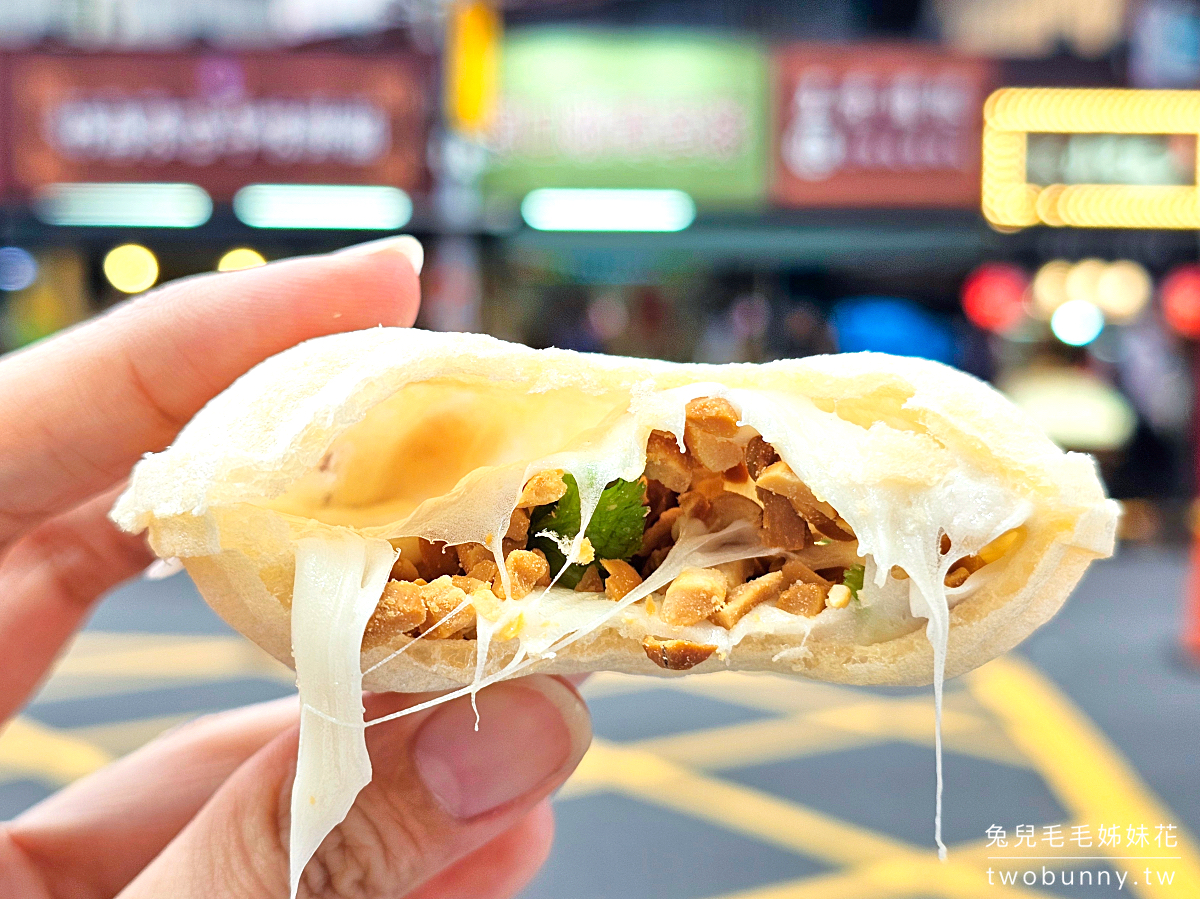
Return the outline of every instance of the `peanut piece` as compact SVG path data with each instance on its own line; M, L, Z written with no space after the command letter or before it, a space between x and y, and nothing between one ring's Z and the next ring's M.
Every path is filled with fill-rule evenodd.
M784 590L780 595L776 604L779 609L788 613L808 617L814 617L825 608L826 589L820 585L809 583L796 583Z
M401 555L395 562L392 567L391 574L392 579L403 581L414 581L420 576L417 568L411 560Z
M739 414L729 402L723 398L701 397L688 402L686 408L686 422L699 430L722 437L731 438L737 434Z
M675 437L667 432L653 430L648 440L645 474L648 479L656 480L669 490L678 493L687 490L691 480L691 470L688 460L680 450Z
M377 606L365 629L362 647L368 649L386 642L390 638L418 627L425 622L427 613L421 598L421 588L408 580L389 580Z
M609 598L617 602L642 583L642 578L633 567L623 560L602 559L600 563L609 574L605 582L605 593Z
M586 593L599 593L604 591L604 586L603 581L596 566L590 564L575 587L575 592Z
M460 566L457 554L454 548L443 543L434 543L421 538L419 542L419 558L414 561L421 577L428 581L432 581L443 575L452 575L460 573Z
M779 461L779 457L771 445L766 442L761 436L755 435L748 443L745 450L746 465L750 476L757 480L765 469L774 462Z
M669 670L687 670L707 660L717 649L716 645L700 644L684 640L664 639L648 635L643 641L643 648L650 660L660 667Z
M724 606L728 588L725 576L722 572L713 569L687 568L680 573L667 589L660 613L661 619L671 625L682 626L691 625L703 620Z
M493 558L489 558L477 562L468 572L469 577L475 579L491 584L495 580L499 570Z
M550 504L556 502L566 494L567 486L563 478L564 471L560 470L544 470L536 474L527 481L517 502L517 509L527 509Z
M464 543L455 547L460 566L463 571L468 572L480 562L494 560L491 550L480 543Z
M530 520L530 515L528 511L524 509L515 509L510 518L509 526L505 534L503 539L514 540L524 544L528 537L528 531Z
M757 481L757 487L785 497L799 514L816 530L826 537L837 541L850 541L855 539L854 535L840 524L837 512L828 504L818 500L808 487L795 474L785 462L780 461L772 464L762 471Z
M730 629L755 606L778 598L784 585L785 580L782 571L774 571L733 588L725 604L721 609L709 616L709 620L722 627Z
M760 500L763 504L763 527L762 542L767 546L790 550L799 550L804 548L809 541L809 528L805 521L786 498L758 487L756 491Z
M747 521L756 529L762 526L763 510L753 499L737 493L726 491L711 499L708 513L703 519L711 532L719 531L738 521Z
M454 584L450 575L443 575L420 588L422 601L427 611L427 618L421 626L421 632L433 639L443 639L458 635L463 631L475 625L475 610L468 605L444 621L443 619L467 600L467 594Z
M960 586L967 580L971 573L965 567L957 567L947 574L944 580L944 586L952 588L956 588Z
M826 605L831 608L844 608L848 606L852 597L851 589L843 584L838 584L829 588L826 598Z
M671 540L672 527L683 511L678 507L674 507L664 511L654 523L644 531L640 554L647 554L654 550L667 545Z
M544 556L535 551L515 550L506 558L506 568L509 576L512 599L521 599L529 595L538 581L549 576L549 565Z
M741 465L744 459L743 450L733 439L719 436L711 432L694 427L690 421L685 429L685 442L691 455L706 468L716 473Z

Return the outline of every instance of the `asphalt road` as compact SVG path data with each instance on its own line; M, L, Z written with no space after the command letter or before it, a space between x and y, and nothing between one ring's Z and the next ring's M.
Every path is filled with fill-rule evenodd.
M930 690L859 690L770 677L723 674L669 681L600 674L586 685L598 742L557 799L558 837L551 859L524 899L627 897L786 899L909 896L1070 895L1200 896L1200 776L1200 676L1177 652L1184 556L1167 550L1129 550L1093 568L1067 609L1016 652L947 686L944 832L950 861L939 863L933 850L933 705ZM110 595L35 701L0 737L0 816L11 817L57 788L194 715L291 693L290 673L232 633L206 608L184 575L163 582L133 582ZM1116 825L1122 843L1099 846L1100 829ZM1018 878L1015 887L999 886L1000 870ZM1033 833L1017 847L1018 826ZM1155 883L1158 874L1174 876L1170 886ZM1156 856L1149 863L1112 856ZM1003 829L1007 846L987 837Z

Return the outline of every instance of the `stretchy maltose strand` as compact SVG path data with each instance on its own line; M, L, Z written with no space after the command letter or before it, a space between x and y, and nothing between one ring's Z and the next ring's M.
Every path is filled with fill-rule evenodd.
M181 558L206 598L233 626L296 669L305 713L293 807L293 878L369 777L357 673L366 689L470 693L493 681L535 671L617 670L670 676L715 669L775 670L846 683L934 683L940 717L941 682L1012 647L1058 609L1090 560L1111 553L1116 515L1087 457L1062 453L1016 409L983 383L935 363L864 354L731 366L689 365L533 350L478 336L377 329L312 341L261 364L206 407L167 450L140 463L113 516L127 530L147 529L157 553ZM324 767L339 774L321 796L307 770L321 740L338 756Z

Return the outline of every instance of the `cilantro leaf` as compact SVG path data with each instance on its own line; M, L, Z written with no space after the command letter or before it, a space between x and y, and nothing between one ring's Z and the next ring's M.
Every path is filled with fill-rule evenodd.
M566 494L554 503L537 507L531 512L529 532L532 536L548 529L563 537L572 538L578 533L581 521L581 513L580 496L576 480L572 474L564 473L563 480L567 488Z
M597 558L626 560L640 551L644 532L644 520L649 510L644 504L645 486L639 481L626 481L618 479L609 484L602 493L597 507L587 527L586 535L593 547Z
M851 590L852 599L859 599L859 592L864 588L865 566L862 564L857 564L846 570L843 581L843 584Z
M609 484L602 493L596 510L588 524L586 535L594 549L596 558L627 559L640 550L647 508L643 504L645 492L641 481L625 481L618 479ZM542 550L550 565L551 572L555 574L564 566L566 559L558 543L543 533L548 531L571 541L578 534L581 522L581 505L577 481L567 472L564 477L568 492L556 503L534 509L531 515L528 547ZM575 563L562 573L558 583L571 589L578 584L587 566Z

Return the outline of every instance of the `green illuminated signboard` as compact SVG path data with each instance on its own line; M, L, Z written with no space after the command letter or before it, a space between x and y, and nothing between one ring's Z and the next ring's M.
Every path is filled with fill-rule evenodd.
M685 190L699 201L734 204L760 201L764 195L767 163L766 133L768 69L764 51L754 42L676 32L625 34L576 30L538 29L512 33L504 43L501 103L489 140L495 161L484 182L490 191L517 196L539 187L670 188Z

